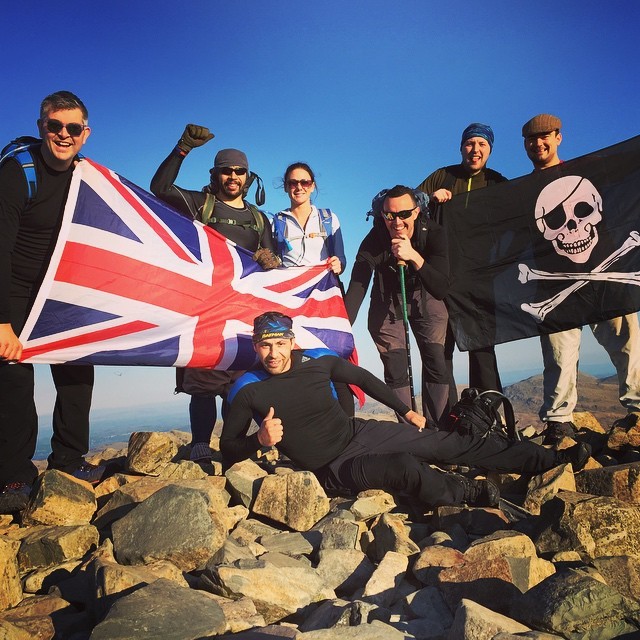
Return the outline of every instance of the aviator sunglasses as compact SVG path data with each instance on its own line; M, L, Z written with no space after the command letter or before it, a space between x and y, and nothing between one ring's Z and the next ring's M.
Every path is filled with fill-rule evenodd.
M287 186L290 190L290 188L296 188L299 184L302 188L307 189L311 187L314 181L307 179L298 180L292 179L287 180Z
M86 125L78 123L69 123L65 124L56 119L49 119L44 122L44 126L50 133L55 134L61 133L62 129L66 129L68 134L73 137L79 136L86 127Z
M234 172L238 176L242 176L247 173L247 169L241 167L237 168L229 167L222 167L218 169L219 173L226 176L231 176Z
M388 221L392 221L396 218L399 218L403 220L409 218L413 213L416 207L412 208L413 209L394 212L386 211L382 211L382 217Z

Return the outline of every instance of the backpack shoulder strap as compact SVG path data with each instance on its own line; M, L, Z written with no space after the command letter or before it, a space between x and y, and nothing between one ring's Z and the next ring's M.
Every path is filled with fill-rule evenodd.
M261 240L265 225L263 216L261 211L253 204L247 203L250 210L254 218L256 224L255 224L259 239L259 248L261 245Z
M273 221L274 235L278 254L282 257L285 252L291 249L291 247L286 237L286 231L287 227L285 218L281 211L274 215Z
M202 219L202 223L206 225L208 223L212 216L215 205L216 197L212 194L207 192L201 214Z
M0 165L6 160L12 158L18 162L23 170L27 184L28 190L28 199L30 203L35 198L37 190L37 178L33 153L41 141L28 135L14 140L4 147L0 153Z
M329 209L318 209L321 222L325 230L326 235L326 239L327 249L330 257L335 254L335 243L332 226L332 211Z
M491 403L498 417L497 411L500 406L503 408L505 420L505 426L507 433L511 440L520 440L520 434L516 428L517 421L515 420L515 416L513 406L510 400L504 394L494 390L486 390L488 391L481 392L478 397L483 396L494 397Z

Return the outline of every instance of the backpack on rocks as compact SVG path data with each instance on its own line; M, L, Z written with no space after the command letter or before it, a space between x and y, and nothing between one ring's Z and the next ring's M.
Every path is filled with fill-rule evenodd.
M460 399L452 408L440 427L444 431L456 432L462 435L474 435L484 437L499 437L513 441L520 440L520 436L516 428L516 422L512 405L510 401L504 394L493 390L481 391L475 388L468 388L463 391ZM505 417L500 412L501 406Z

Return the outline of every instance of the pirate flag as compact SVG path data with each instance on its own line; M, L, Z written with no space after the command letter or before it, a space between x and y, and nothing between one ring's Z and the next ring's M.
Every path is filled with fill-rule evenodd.
M461 350L471 350L528 337L574 328L638 311L640 307L640 135L602 150L520 178L457 196L445 205L443 217L448 236L451 265L451 286L447 301L456 343Z

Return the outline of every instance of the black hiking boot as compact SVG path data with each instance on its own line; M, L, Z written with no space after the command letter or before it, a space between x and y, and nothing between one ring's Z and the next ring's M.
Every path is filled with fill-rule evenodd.
M23 482L12 482L6 484L0 488L0 514L12 514L24 510L28 503L32 488L30 484Z
M575 438L575 436L577 429L572 421L565 422L551 421L547 421L545 430L542 433L543 439L542 444L549 445L556 445L565 437Z
M463 476L458 476L464 487L464 493L463 502L469 506L480 507L497 507L499 503L500 493L496 484L487 479L470 479Z
M592 454L592 447L588 443L581 442L571 447L566 449L556 451L557 461L557 465L570 463L572 465L574 473L582 470Z

